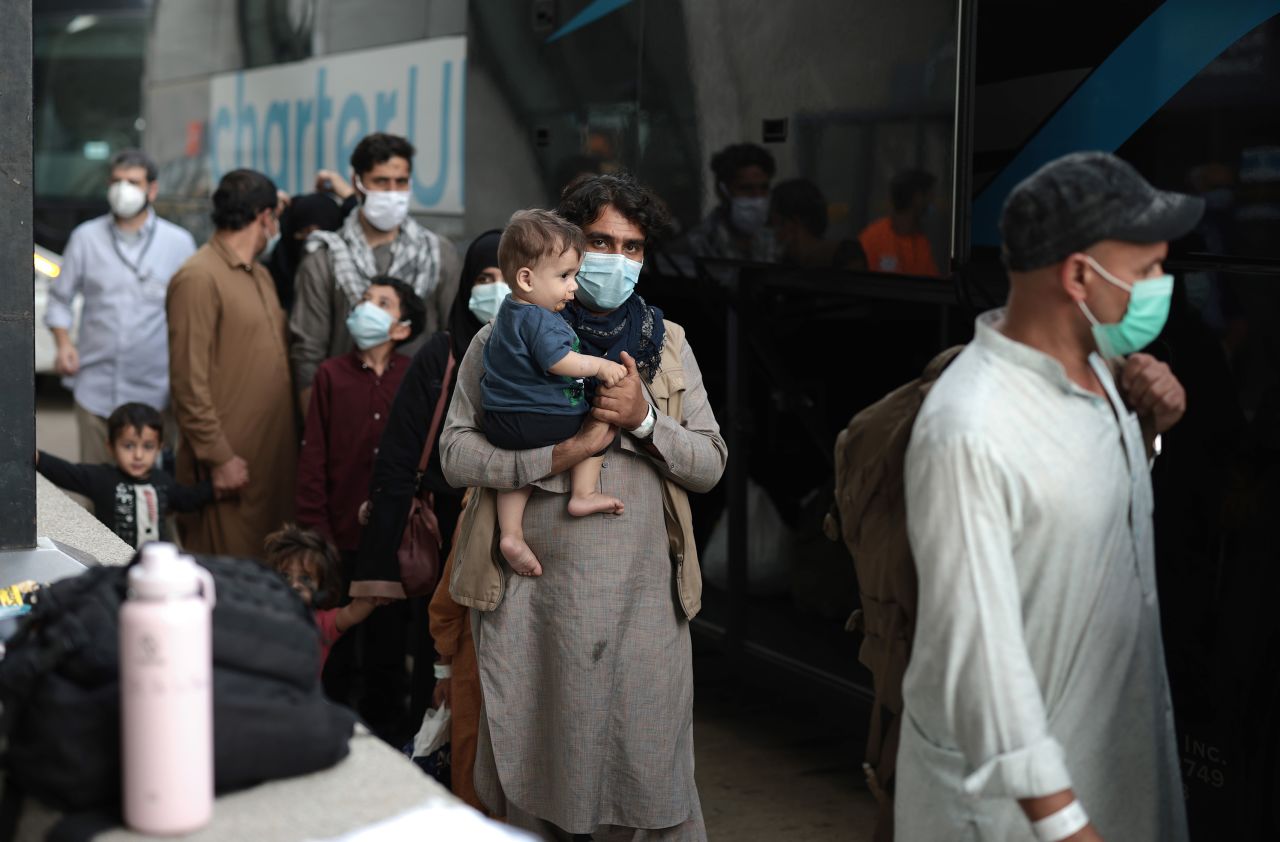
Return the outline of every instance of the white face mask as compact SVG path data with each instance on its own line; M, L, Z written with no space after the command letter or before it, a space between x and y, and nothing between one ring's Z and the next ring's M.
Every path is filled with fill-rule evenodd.
M119 180L112 183L107 192L107 198L113 215L120 219L129 219L134 217L144 209L147 203L147 192L129 181Z
M502 303L510 293L510 287L505 282L493 282L495 283L478 284L473 287L468 304L470 312L482 323L486 323L494 319Z
M769 199L765 197L733 197L730 203L730 222L740 233L753 235L764 227L768 219Z
M403 222L408 214L410 202L410 191L377 191L364 193L362 212L365 218L374 228L385 232L393 230ZM357 177L355 185L365 192L364 187Z

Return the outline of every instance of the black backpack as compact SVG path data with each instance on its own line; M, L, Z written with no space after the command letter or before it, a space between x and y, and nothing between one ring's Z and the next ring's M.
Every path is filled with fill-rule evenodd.
M6 776L6 800L11 802L11 785L61 811L119 814L122 795L118 631L118 612L126 594L127 567L97 567L39 591L34 607L8 645L0 667L0 734L6 741L0 761ZM346 756L355 719L353 713L326 700L319 685L320 655L318 633L310 611L280 576L256 562L222 557L196 557L215 579L216 605L212 617L215 788L220 793L327 768Z

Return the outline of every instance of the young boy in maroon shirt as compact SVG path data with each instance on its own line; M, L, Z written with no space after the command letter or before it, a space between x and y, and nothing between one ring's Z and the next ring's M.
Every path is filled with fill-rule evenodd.
M349 314L346 327L358 347L350 353L330 358L321 364L314 377L297 474L296 519L300 525L314 530L338 547L342 564L341 604L345 604L360 545L359 508L368 499L376 453L397 391L412 361L395 350L422 332L426 317L425 305L406 282L383 275L372 280L361 301ZM389 735L398 727L400 699L407 684L402 654L411 612L404 600L386 606L360 625L355 635L346 635L336 642L326 663L323 679L327 694L340 703L355 704L377 734ZM397 640L401 654L395 658Z
M411 361L396 352L396 347L414 338L425 325L425 305L409 285L401 280L383 276L372 280L361 301L350 313L346 325L358 347L351 353L330 358L320 365L314 379L297 473L296 516L298 524L316 531L331 541L343 555L344 567L350 565L360 543L359 506L368 498L375 455L397 390Z

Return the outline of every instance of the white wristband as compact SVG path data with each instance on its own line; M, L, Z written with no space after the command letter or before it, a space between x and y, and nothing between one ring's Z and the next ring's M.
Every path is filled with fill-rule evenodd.
M629 431L632 435L639 439L646 440L650 438L656 425L656 413L653 407L649 406L645 420L637 427Z
M1058 811L1033 823L1032 828L1038 842L1060 842L1077 833L1088 825L1089 820L1083 808L1078 800L1074 800L1069 804Z
M435 664L433 670L435 679L439 680L451 678L451 665L443 664Z

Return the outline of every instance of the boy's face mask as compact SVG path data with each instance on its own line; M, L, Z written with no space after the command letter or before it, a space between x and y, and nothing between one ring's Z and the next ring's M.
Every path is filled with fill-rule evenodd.
M1160 334L1168 318L1173 290L1173 276L1169 274L1128 283L1113 276L1090 256L1084 255L1090 265L1105 281L1131 293L1126 310L1120 322L1112 324L1101 324L1082 300L1079 305L1092 327L1092 333L1100 355L1108 359L1130 355L1145 348Z
M366 300L353 308L346 321L346 327L358 347L362 350L367 350L390 340L389 332L393 325L393 320L391 315L371 302Z

